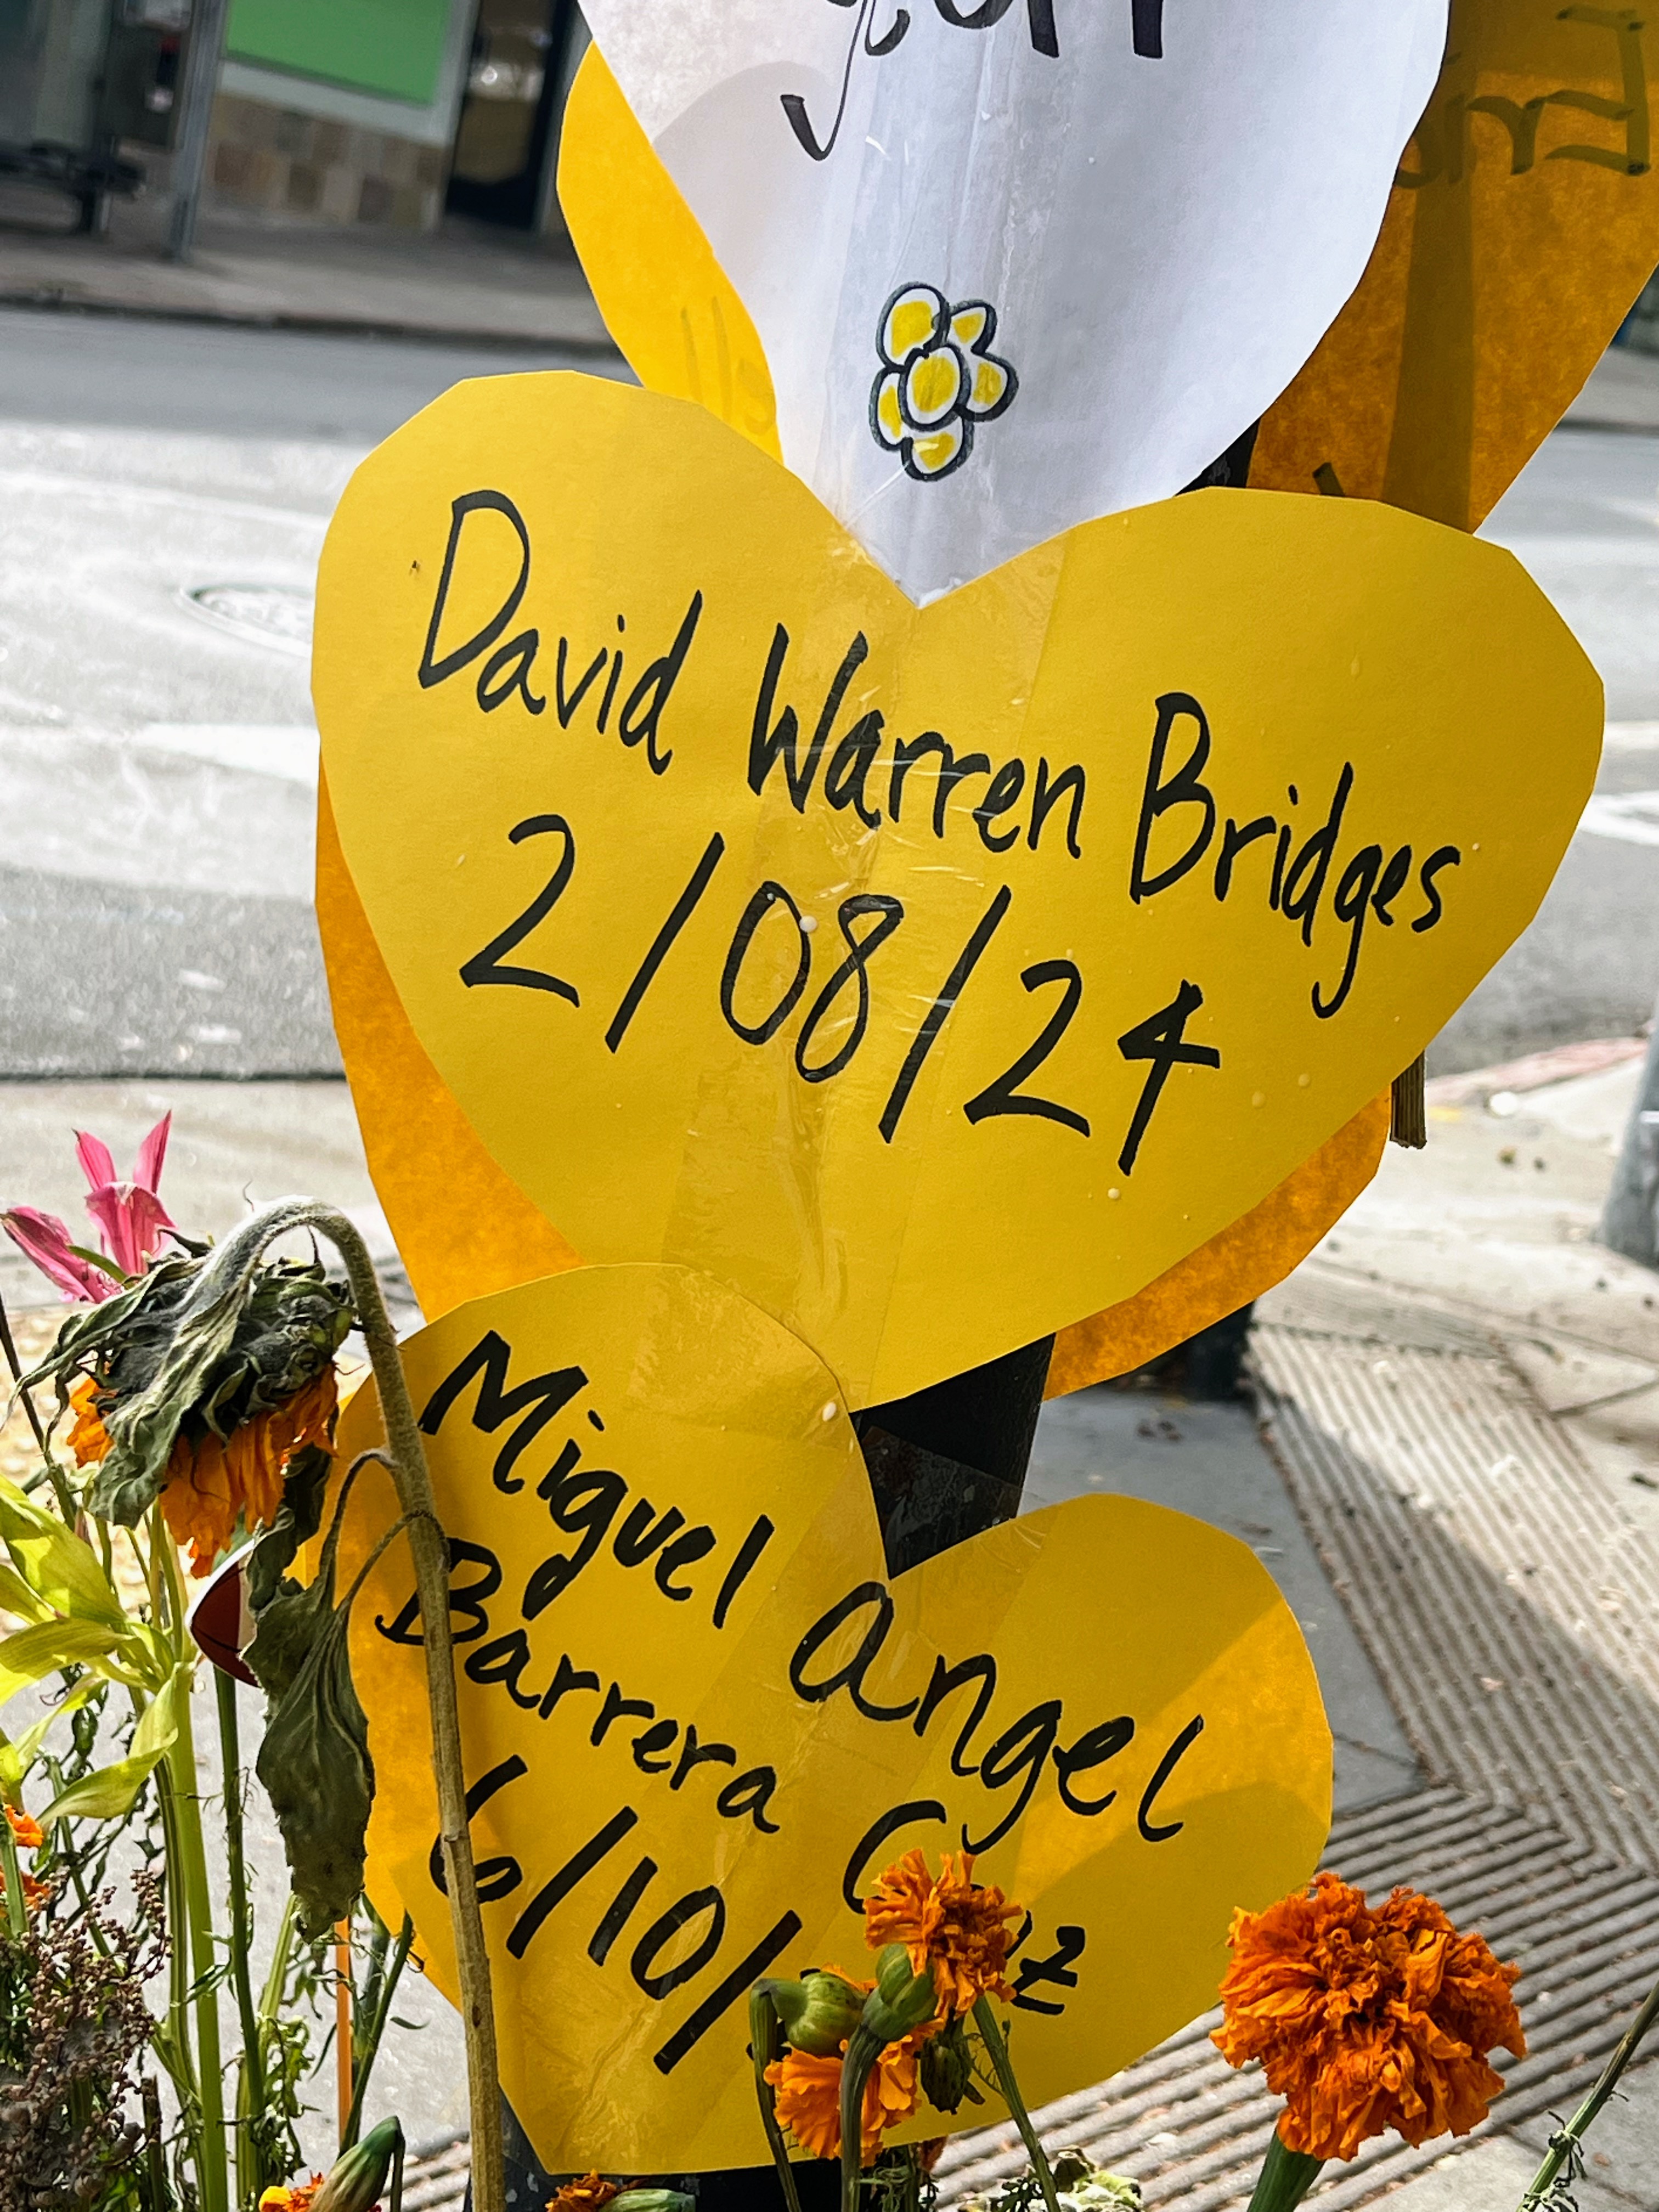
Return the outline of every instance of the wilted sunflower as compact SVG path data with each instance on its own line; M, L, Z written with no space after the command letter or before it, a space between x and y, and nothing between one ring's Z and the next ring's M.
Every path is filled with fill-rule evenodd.
M245 1301L196 1309L193 1300L204 1261L201 1251L159 1262L119 1292L66 1323L49 1358L28 1381L55 1379L76 1416L68 1442L79 1465L98 1468L89 1502L94 1512L125 1526L133 1524L158 1497L174 1540L191 1548L192 1574L204 1577L232 1540L239 1522L252 1529L270 1527L282 1504L285 1485L304 1453L330 1455L337 1401L333 1357L351 1323L349 1299L317 1267L282 1262L261 1270Z
M1212 2039L1231 2065L1261 2060L1267 2086L1287 2100L1277 2130L1285 2148L1316 2159L1352 2159L1363 2142L1393 2127L1413 2147L1440 2134L1466 2135L1480 2122L1504 2084L1486 2056L1498 2046L1523 2057L1525 2038L1510 1993L1520 1969L1498 1960L1480 1935L1460 1933L1438 1903L1414 1891L1398 1887L1381 1907L1370 1908L1362 1893L1326 1872L1311 1887L1255 1915L1237 1911L1229 1934L1233 1960L1221 1986L1224 2023Z
M1008 1923L1019 1918L1022 1911L994 1887L975 1887L971 1881L973 1855L945 1855L938 1878L930 1875L924 1853L918 1847L886 1869L871 1887L865 1902L866 1941L873 1950L896 1942L906 1945L914 1972L931 1970L942 2009L955 2015L968 2013L982 1993L1009 2000L1013 1995L1003 1977L1011 1939Z

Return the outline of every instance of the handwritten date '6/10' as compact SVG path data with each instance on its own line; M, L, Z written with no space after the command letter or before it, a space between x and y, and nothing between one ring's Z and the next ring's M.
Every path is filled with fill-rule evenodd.
M755 1048L769 1048L799 1012L791 1048L797 1076L808 1085L830 1082L847 1070L866 1041L881 948L904 926L905 907L896 896L863 891L842 900L835 917L842 945L831 948L829 965L817 957L813 925L786 884L768 878L750 896L733 929L716 984L720 1012L732 1034ZM1032 995L1054 994L1035 1036L1006 1069L961 1107L975 1125L1002 1116L1036 1116L1090 1139L1092 1125L1076 1108L1024 1087L1060 1046L1083 1003L1085 981L1075 961L1066 957L1037 961L1022 970L1021 985ZM556 863L535 896L498 934L460 966L466 987L500 986L544 992L582 1009L580 986L556 973L511 961L510 957L550 915L571 882L578 860L576 836L566 817L551 812L526 817L507 832L513 845L545 837L555 842ZM1219 1068L1220 1051L1188 1040L1187 1026L1205 1003L1201 988L1184 978L1174 999L1121 1033L1115 1044L1125 1061L1146 1064L1147 1072L1116 1158L1121 1172L1131 1174L1164 1086L1176 1066ZM1013 902L1006 884L995 892L941 982L908 1046L878 1119L882 1139L892 1144L919 1077L949 1017L990 948ZM650 943L606 1025L605 1046L616 1055L677 940L703 898L726 853L726 839L716 831ZM782 930L794 936L793 971L770 1001L750 975L757 939Z

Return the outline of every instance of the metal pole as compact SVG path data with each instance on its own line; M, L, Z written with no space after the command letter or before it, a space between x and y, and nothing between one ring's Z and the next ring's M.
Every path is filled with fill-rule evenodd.
M1607 1246L1652 1268L1659 1265L1659 1022L1657 1018L1599 1230L1600 1241Z
M173 168L173 197L167 252L170 260L183 263L191 258L229 0L192 0L179 98L180 109Z

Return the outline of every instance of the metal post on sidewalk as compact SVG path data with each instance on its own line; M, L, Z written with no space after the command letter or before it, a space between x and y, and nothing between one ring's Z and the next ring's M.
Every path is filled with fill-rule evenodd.
M229 0L192 0L179 99L180 109L173 165L173 198L167 252L173 262L188 262L192 252Z
M1609 1248L1650 1267L1659 1267L1659 1015L1656 1012L1654 1030L1599 1230L1600 1241Z

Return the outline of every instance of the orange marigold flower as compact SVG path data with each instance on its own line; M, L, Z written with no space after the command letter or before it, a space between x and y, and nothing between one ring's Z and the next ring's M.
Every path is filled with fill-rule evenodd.
M1370 1908L1362 1893L1326 1872L1311 1887L1255 1915L1236 1911L1229 1936L1233 1958L1222 1985L1224 2024L1212 2039L1232 2066L1261 2058L1269 2087L1286 2100L1278 2132L1287 2148L1321 2159L1352 2159L1363 2142L1393 2127L1413 2147L1443 2133L1467 2134L1481 2120L1504 2082L1486 2058L1498 2046L1523 2057L1525 2038L1510 1993L1520 1969L1498 1960L1482 1936L1460 1933L1437 1903L1417 1892L1397 1887L1382 1906Z
M791 2051L767 2069L765 2078L775 2089L777 2118L804 2150L818 2158L838 2158L841 2151L840 2100L843 2057ZM916 2044L926 2038L916 2036L887 2045L866 2081L860 2114L860 2164L869 2166L879 2154L884 2135L910 2118L918 2102Z
M181 1433L175 1440L160 1503L174 1541L190 1548L191 1576L204 1577L233 1539L240 1518L252 1529L270 1525L280 1506L284 1476L291 1459L307 1443L331 1451L331 1429L337 1402L336 1372L331 1364L288 1402L246 1423L224 1441L210 1431L194 1442Z
M599 2212L623 2191L620 2185L594 2172L563 2185L547 2203L546 2212Z
M309 2212L310 2206L321 2188L325 2177L314 2172L309 2183L266 2187L259 2200L259 2212Z
M17 1844L26 1849L40 1849L45 1842L43 1832L34 1818L7 1803L5 1807L6 1818Z
M68 1395L76 1416L67 1442L80 1468L101 1462L110 1449L111 1442L97 1407L94 1382L92 1377L85 1375L76 1382Z
M1022 1907L1007 1900L999 1887L975 1887L971 1881L973 1855L945 1855L938 1879L929 1875L925 1854L918 1847L884 1870L872 1887L865 1904L866 1941L873 1950L897 1942L908 1948L913 1972L920 1975L929 1962L941 2006L947 2013L965 2014L982 1993L1009 2000L1012 1993L1003 1978L1011 1938L1007 1923L1021 1917Z

